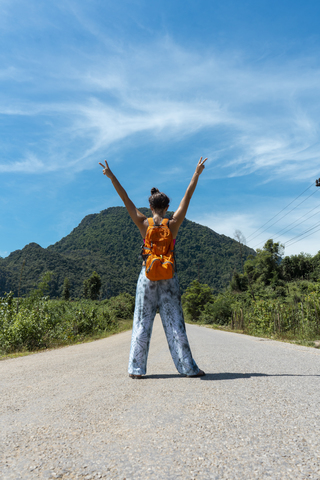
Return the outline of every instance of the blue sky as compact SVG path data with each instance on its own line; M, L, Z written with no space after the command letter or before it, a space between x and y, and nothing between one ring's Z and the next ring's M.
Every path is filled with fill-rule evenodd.
M312 0L297 1L277 0L193 0L129 1L67 0L51 2L0 0L0 255L5 256L33 241L45 247L59 240L77 226L84 216L121 203L110 183L102 174L98 162L106 159L136 205L146 207L150 189L154 185L171 197L171 210L177 208L200 156L209 158L186 217L231 237L240 229L250 247L260 248L269 237L286 244L285 254L304 252L315 254L320 248L320 188L314 187L315 179L320 177L319 129L320 125L320 3ZM291 205L255 234L258 229L293 201ZM290 240L314 227L305 237Z

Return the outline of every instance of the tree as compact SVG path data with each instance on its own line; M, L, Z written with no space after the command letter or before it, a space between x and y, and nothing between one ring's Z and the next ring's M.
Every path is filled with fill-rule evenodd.
M312 259L311 264L312 262L312 274L313 280L320 282L320 250Z
M70 298L70 282L68 278L66 277L65 276L64 282L62 294L62 299L65 300L69 300Z
M249 284L248 276L242 274L238 274L238 273L239 272L235 271L234 272L230 285L232 291L241 292L243 292L248 290L248 282Z
M101 278L98 273L94 271L89 279L84 280L83 285L83 294L84 298L90 299L92 300L96 300L100 297L99 296L101 285Z
M244 236L241 231L237 229L236 231L235 229L234 236L235 240L239 243L240 256L242 271L243 274L243 247L246 243L246 240Z
M34 301L40 298L45 297L49 297L50 287L50 283L52 279L53 275L53 271L48 271L43 274L43 275L36 289L32 290L29 295L29 300Z
M83 289L82 296L87 299L91 298L90 297L89 290L89 279L85 279L83 282Z
M202 322L211 324L214 323L222 325L225 325L229 323L232 316L232 307L231 305L234 300L233 296L226 292L223 294L219 294L215 299L214 303L206 303L201 313L200 317L200 321Z
M313 259L311 255L303 252L297 255L286 256L281 263L281 270L284 277L288 282L295 279L308 279L310 275L314 270Z
M187 313L193 321L197 321L205 305L209 302L213 302L214 300L213 294L211 288L206 284L200 284L198 280L194 280L187 289L182 298L183 305Z
M269 239L264 245L263 249L257 249L257 255L246 262L244 267L245 273L249 279L253 278L253 281L258 281L264 285L276 286L282 277L282 273L280 265L284 249L282 245L278 242L274 243L272 239Z

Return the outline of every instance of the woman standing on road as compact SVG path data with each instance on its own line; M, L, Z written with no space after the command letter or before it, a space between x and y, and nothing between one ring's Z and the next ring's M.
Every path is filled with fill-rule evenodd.
M199 377L206 374L198 368L192 356L186 332L181 303L180 289L177 275L172 271L171 278L156 280L150 280L144 261L138 280L131 345L128 370L130 378L140 378L146 374L146 367L152 329L155 315L158 307L168 343L171 355L178 372L182 375L190 377ZM105 159L105 165L99 163L103 168L103 174L110 178L115 189L124 203L131 218L139 230L144 241L149 234L149 230L160 226L167 230L173 246L179 229L186 215L189 204L197 184L200 174L204 171L206 159L201 157L197 165L195 172L179 206L169 222L164 218L169 206L169 198L154 187L149 198L150 208L154 219L149 219L138 210L128 196L126 192L110 169ZM163 262L167 264L171 262Z

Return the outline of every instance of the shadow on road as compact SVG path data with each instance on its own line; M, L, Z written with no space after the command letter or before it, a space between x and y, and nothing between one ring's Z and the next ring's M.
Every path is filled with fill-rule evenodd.
M227 380L244 379L248 378L257 377L319 377L320 375L314 375L292 374L275 374L253 373L234 373L224 372L222 373L209 373L199 379L203 380L212 381Z
M152 375L146 375L141 378L144 379L162 379L179 378L186 378L182 375L178 374L154 374Z
M225 372L221 373L206 373L206 375L198 379L205 381L215 381L228 380L243 379L255 377L319 377L320 375L314 375L292 374L277 374L251 373L238 373ZM185 376L178 374L155 374L151 375L146 375L141 378L145 379L158 379L185 378Z

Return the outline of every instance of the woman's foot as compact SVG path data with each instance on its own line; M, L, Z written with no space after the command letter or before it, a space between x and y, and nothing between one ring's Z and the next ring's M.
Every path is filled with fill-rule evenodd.
M142 377L142 375L129 374L129 377L135 379L141 379Z
M187 375L188 378L200 377L205 376L205 372L199 369L199 372L195 375Z

